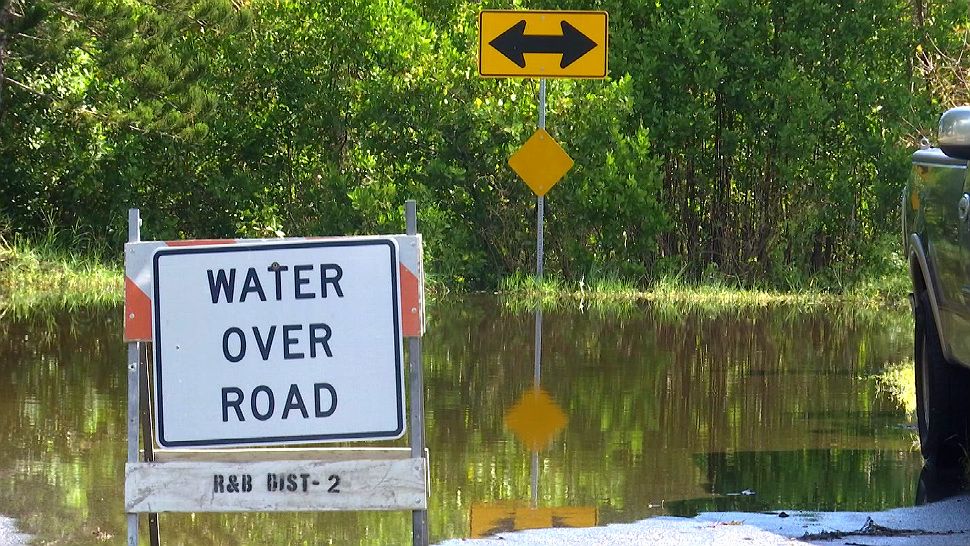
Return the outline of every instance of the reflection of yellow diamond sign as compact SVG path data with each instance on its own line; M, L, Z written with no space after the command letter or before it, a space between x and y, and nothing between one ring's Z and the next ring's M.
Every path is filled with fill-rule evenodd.
M549 394L540 389L534 389L524 394L519 400L505 415L505 425L515 433L516 437L528 446L532 451L537 451L546 447L552 439L567 423L567 417Z
M552 137L543 129L538 129L516 153L509 160L510 167L521 177L537 196L544 196L572 167L574 162Z

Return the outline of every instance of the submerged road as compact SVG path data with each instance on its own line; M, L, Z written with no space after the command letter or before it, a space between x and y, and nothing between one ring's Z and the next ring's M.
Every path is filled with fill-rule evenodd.
M801 511L758 513L718 512L701 514L693 518L656 517L629 524L617 524L593 528L571 529L541 529L500 534L488 539L461 539L442 542L439 546L562 546L574 544L597 545L649 545L660 544L678 546L742 544L752 546L799 545L894 546L953 546L970 544L970 493L944 500L915 507L900 508L879 512L815 512Z

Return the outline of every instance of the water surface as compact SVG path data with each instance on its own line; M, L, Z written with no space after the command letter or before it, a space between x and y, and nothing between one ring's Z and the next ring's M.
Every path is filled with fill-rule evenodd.
M738 311L672 311L643 306L595 312L565 309L544 312L540 403L526 402L534 393L534 313L511 310L496 298L482 296L438 302L429 308L428 333L424 340L431 477L430 520L433 541L541 525L585 525L632 521L653 515L688 515L707 510L875 510L913 504L921 463L909 413L875 377L889 365L908 358L912 336L906 313L858 313L851 310L778 308ZM125 356L120 309L89 309L59 317L0 318L0 513L12 515L47 544L123 544L123 468L125 460ZM411 518L408 513L293 514L167 514L160 517L164 544L408 544ZM506 416L518 406L518 420Z

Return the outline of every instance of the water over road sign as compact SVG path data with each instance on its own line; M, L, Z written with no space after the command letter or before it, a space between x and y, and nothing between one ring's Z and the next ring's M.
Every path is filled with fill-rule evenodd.
M210 447L232 445L275 445L324 441L400 438L404 431L404 406L398 245L393 238L363 237L358 238L159 248L153 256L155 381L158 440L163 447Z
M608 16L606 12L592 11L537 11L515 10L485 10L480 12L479 53L479 74L484 77L584 78L605 78L607 74L608 36Z

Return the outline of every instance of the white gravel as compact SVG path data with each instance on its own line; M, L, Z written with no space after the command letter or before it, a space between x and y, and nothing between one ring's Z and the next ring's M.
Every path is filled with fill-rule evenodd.
M970 544L970 495L963 495L932 504L877 512L823 512L791 511L781 518L778 512L768 513L717 512L700 514L694 518L656 517L629 524L614 524L601 527L541 529L504 533L485 539L453 539L439 543L440 546L561 546L579 544L594 546L629 545L701 546L742 544L748 546L844 545L887 546L950 546ZM15 520L0 515L0 546L27 546L31 537L18 531Z
M460 539L443 542L440 546L550 546L582 544L586 546L641 545L689 545L742 544L754 546L801 545L805 544L734 520L719 522L667 517L657 517L630 524L615 524L602 527L574 529L559 528L555 529L540 529L501 534L491 539L464 540Z
M22 546L27 545L31 537L25 534L19 533L17 529L15 520L0 515L0 545L5 546Z
M780 518L774 514L710 513L701 514L694 519L711 521L723 518L736 518L756 527L785 536L798 538L811 535L806 542L817 545L856 544L868 546L945 546L970 544L970 496L963 495L934 503L912 507L898 508L881 512L813 512L791 511L788 518Z
M901 508L880 512L817 512L791 511L781 518L778 513L703 513L694 518L656 517L629 524L615 524L602 527L575 529L540 529L500 534L487 539L456 539L443 542L439 546L554 546L578 544L591 545L656 545L687 546L740 544L753 546L804 545L929 546L970 545L970 496L960 496L936 503L915 507Z

